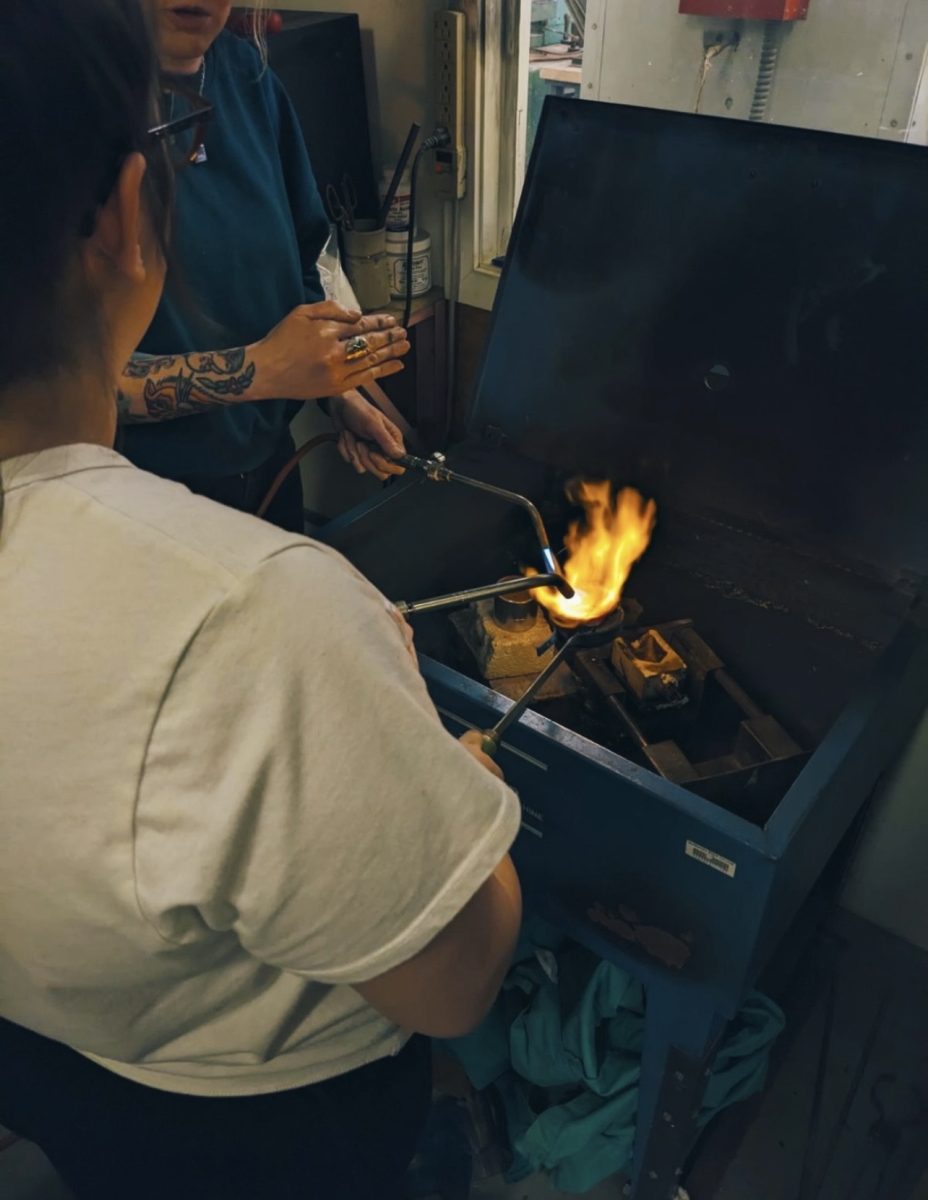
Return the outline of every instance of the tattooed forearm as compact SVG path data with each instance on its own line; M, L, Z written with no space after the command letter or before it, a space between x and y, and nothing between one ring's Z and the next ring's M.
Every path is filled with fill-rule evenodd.
M129 424L144 423L151 420L133 411L132 398L121 388L116 389L117 424Z
M238 401L245 397L255 382L256 366L243 347L223 351L157 356L135 355L125 368L116 399L119 423L153 422L193 415Z

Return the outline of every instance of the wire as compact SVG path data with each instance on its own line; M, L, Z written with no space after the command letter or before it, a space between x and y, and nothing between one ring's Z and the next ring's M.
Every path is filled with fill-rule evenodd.
M450 144L450 135L447 129L439 128L429 138L425 139L414 157L411 172L410 206L406 253L406 291L403 323L403 327L408 330L412 312L414 285L413 271L414 249L416 233L418 198L418 171L423 155L429 151Z
M304 444L291 456L278 473L257 510L255 515L260 518L264 517L270 506L283 484L291 473L310 452L324 444L338 442L338 435L331 433L326 433L314 437Z
M461 202L455 199L452 203L451 236L451 262L449 276L448 297L447 372L446 390L447 402L444 427L442 431L444 439L449 435L454 408L454 398L456 379L457 355L457 327L458 293L460 281L461 229Z
M782 44L782 34L783 28L780 22L767 21L765 25L758 72L749 120L753 122L762 122L766 120L777 72L780 51Z
M406 170L415 143L421 130L419 123L413 122L399 158L388 188L385 194L379 217L379 225L386 226L390 211L403 175Z
M711 46L706 50L703 63L694 111L697 115L700 111L704 90L713 60L725 50L734 48L737 43L731 41L717 43Z
M423 144L414 157L411 172L410 206L409 211L409 226L407 236L406 259L406 291L403 321L403 328L408 330L411 317L414 287L413 271L414 249L416 234L417 211L418 175L421 158L425 152L427 142Z

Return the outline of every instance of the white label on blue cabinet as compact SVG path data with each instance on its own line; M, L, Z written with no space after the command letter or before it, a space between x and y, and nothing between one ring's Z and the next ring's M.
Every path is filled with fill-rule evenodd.
M737 868L736 863L711 850L691 841L686 841L686 854L697 861L731 878L735 876Z

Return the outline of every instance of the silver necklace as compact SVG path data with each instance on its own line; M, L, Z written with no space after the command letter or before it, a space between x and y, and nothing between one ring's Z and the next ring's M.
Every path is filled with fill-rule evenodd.
M202 99L205 85L207 64L206 52L204 53L199 74L198 89L198 94ZM207 152L204 144L200 143L197 148L193 161L196 166L207 162Z
M204 52L198 74L197 93L202 99L206 80L207 58ZM193 165L199 165L207 162L207 152L204 144L200 143L196 150L192 161ZM174 94L172 91L169 95L169 121L174 120Z

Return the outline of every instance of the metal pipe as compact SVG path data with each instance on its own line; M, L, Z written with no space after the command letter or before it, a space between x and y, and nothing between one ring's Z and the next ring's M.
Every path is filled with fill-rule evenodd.
M602 645L616 637L624 620L624 612L619 607L613 615L600 623L581 628L568 638L554 657L517 701L515 701L494 727L483 734L482 749L489 757L494 757L498 752L504 735L511 725L521 717L547 681L562 664L579 648Z
M608 706L623 725L640 750L650 757L649 752L649 744L642 731L626 707L616 695L610 695L603 698Z
M719 668L714 673L715 681L723 688L742 711L746 718L750 720L755 720L764 716L764 712L732 677L725 669Z
M638 724L618 695L603 693L595 674L582 659L578 658L572 665L573 670L594 693L599 693L601 700L623 730L634 742L638 748L645 756L657 774L666 777L666 772L659 756L655 755L651 744Z
M472 588L417 602L399 602L395 604L396 609L404 616L445 610L481 600L493 598L510 593L535 589L543 587L555 587L569 598L573 593L561 574L548 573L542 575L511 578L480 587Z
M485 492L511 504L521 507L530 517L539 543L543 567L546 572L561 578L561 583L555 584L566 598L570 598L575 593L563 577L560 566L550 544L550 540L541 515L535 504L525 496L458 473L448 468L443 455L437 454L427 459L407 454L394 460L405 468L423 472L430 481L455 483Z
M493 728L483 734L482 751L490 757L495 757L499 750L502 739L509 727L521 717L546 683L567 658L577 643L582 637L582 633L575 635L567 640L558 652L536 678L519 699L515 701Z
M468 477L460 475L455 472L449 472L450 481L479 490L522 508L530 517L541 549L543 562L546 570L554 574L560 574L560 569L550 545L550 541L540 513L535 504L523 495Z

